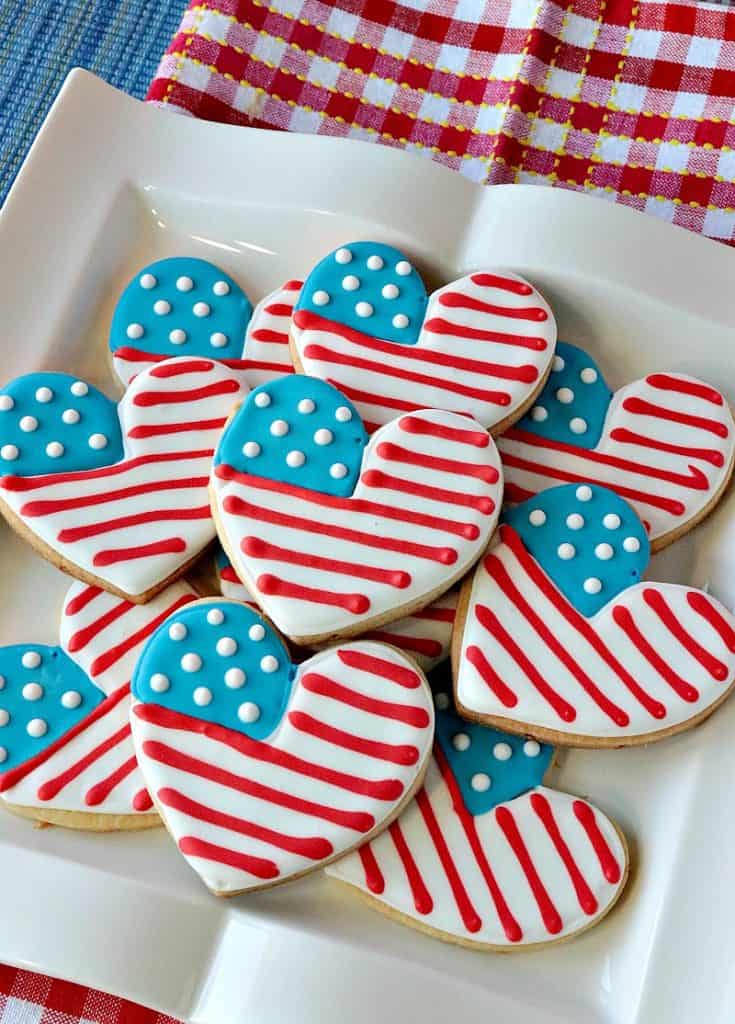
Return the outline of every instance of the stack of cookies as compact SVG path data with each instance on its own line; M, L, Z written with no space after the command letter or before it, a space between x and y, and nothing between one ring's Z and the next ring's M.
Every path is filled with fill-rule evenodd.
M29 545L75 579L62 605L59 646L23 642L0 650L0 796L11 812L67 827L107 831L165 825L180 853L212 892L224 896L256 891L322 869L400 921L443 939L482 949L527 949L569 937L598 922L618 900L629 873L627 842L616 824L588 801L543 785L556 747L620 747L662 740L701 721L726 699L735 681L735 619L720 602L700 590L644 578L651 555L692 528L719 502L733 470L735 428L728 405L712 385L664 368L611 393L597 364L583 349L558 341L553 311L534 286L514 273L483 267L431 293L405 254L383 243L357 241L324 256L303 282L292 280L254 306L234 278L204 259L169 258L140 269L121 296L109 330L113 367L127 390L119 403L74 376L40 371L9 382L0 392L0 509Z

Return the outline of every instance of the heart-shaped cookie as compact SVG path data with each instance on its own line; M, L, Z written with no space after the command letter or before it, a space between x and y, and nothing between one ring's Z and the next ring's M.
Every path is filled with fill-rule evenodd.
M126 387L138 373L168 358L186 356L216 359L242 375L249 386L256 386L293 369L288 347L291 312L302 282L291 281L264 298L254 309L241 287L222 269L205 260L187 257L175 257L156 261L137 272L120 297L112 319L109 342L115 372Z
M445 940L467 946L506 951L534 948L571 936L596 924L614 905L627 881L628 859L624 838L613 822L586 801L541 785L552 756L552 748L464 721L451 710L447 692L436 693L436 736L433 755L420 793L384 834L327 868L327 874L358 889L377 907L405 923Z
M66 374L36 373L15 379L0 392L0 508L11 525L48 559L72 575L134 601L144 602L182 572L215 536L206 489L213 451L229 412L247 390L235 373L211 360L183 358L163 361L138 375L118 405L93 387Z
M403 413L431 407L469 415L496 434L522 415L542 387L552 361L557 331L552 311L538 291L517 275L504 271L476 271L427 295L422 279L398 249L374 242L357 242L336 250L319 263L306 278L294 311L291 334L296 368L333 384L356 404L369 432Z
M342 645L318 654L297 667L291 663L283 643L269 624L248 606L222 599L205 599L183 609L164 623L150 639L134 671L131 722L137 755L150 792L179 849L210 890L223 896L278 884L317 869L377 833L403 808L419 784L431 749L434 713L428 683L410 660L391 647L364 641Z
M383 629L373 630L361 635L361 639L367 639L389 644L410 655L426 673L449 656L452 632L459 592L456 588L443 595L426 608L391 623ZM216 554L216 568L218 581L222 595L236 601L251 602L251 597L247 589L241 582L223 549L219 548Z
M581 349L559 342L549 380L530 412L498 441L504 468L507 500L519 502L561 482L594 482L607 486L632 503L648 529L653 550L659 550L696 524L714 507L729 481L735 459L735 425L728 405L718 390L691 377L670 373L655 373L611 393L596 363Z
M469 417L428 409L398 418L368 438L355 407L327 382L292 374L254 390L229 423L217 448L212 477L212 502L220 539L240 579L276 626L294 641L307 645L375 628L426 606L458 580L483 552L495 526L502 497L498 452L488 433Z
M640 581L650 556L646 531L631 505L606 488L584 484L551 488L508 511L497 542L464 585L457 614L453 652L456 702L460 713L488 724L559 743L580 746L626 746L663 738L702 721L730 692L735 680L735 620L723 605L697 589L672 584Z
M160 824L135 761L129 723L131 673L148 637L164 619L197 596L187 584L175 583L145 606L131 604L92 586L74 582L65 598L60 621L60 645L18 644L0 649L0 798L10 809L25 816L69 827L97 830L144 828Z

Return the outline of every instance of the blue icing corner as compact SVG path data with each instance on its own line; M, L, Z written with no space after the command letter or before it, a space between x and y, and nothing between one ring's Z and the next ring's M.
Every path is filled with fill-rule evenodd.
M92 386L70 375L61 373L39 372L16 378L0 391L0 475L36 476L52 473L91 470L116 463L124 457L123 440L116 403Z
M251 393L226 428L215 454L215 465L225 464L238 471L340 497L350 497L359 477L363 454L368 438L357 410L339 391L326 382L304 375L288 375L259 387Z
M465 806L472 815L485 814L499 804L512 800L541 784L553 756L553 747L464 720L456 714L451 697L451 679L446 679L446 671L439 670L432 681L436 708L436 738L460 789Z
M191 604L172 614L149 639L134 671L131 690L137 699L242 733L253 739L262 740L272 733L283 716L296 671L283 644L274 631L255 611L239 603L215 600Z
M113 313L109 342L112 353L125 346L166 357L183 356L205 356L221 359L242 359L247 326L253 311L252 304L238 283L220 268L206 260L186 257L177 257L160 260L142 268L124 290Z
M0 773L16 767L43 751L89 714L104 699L104 695L90 680L84 671L59 647L34 644L20 644L0 648Z
M612 394L597 364L583 349L558 341L551 372L543 389L529 412L516 424L516 428L533 433L545 438L560 441L580 448L593 449L599 443Z
M296 311L304 310L382 340L411 345L417 342L425 315L428 299L422 279L400 250L388 245L369 241L361 241L342 246L321 260L307 277L295 307Z
M650 548L647 534L637 514L629 504L609 489L591 484L568 484L547 490L506 512L503 518L520 536L526 548L569 601L585 616L592 616L622 591L639 582L649 560Z
M219 545L218 545L215 552L215 566L219 577L224 569L230 567L231 563L224 549Z

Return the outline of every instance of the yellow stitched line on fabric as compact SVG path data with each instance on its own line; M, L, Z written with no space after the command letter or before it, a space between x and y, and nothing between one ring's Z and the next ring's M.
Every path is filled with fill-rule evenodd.
M619 190L610 185L598 186L592 186L595 191L602 191L612 194L643 199L651 199L662 202L672 203L677 206L682 205L697 209L703 209L731 214L735 214L735 207L723 207L712 204L701 204L695 201L687 202L678 197L670 197L660 194L653 195L644 192L634 193L629 189ZM546 181L546 176L535 171L529 171L528 174ZM578 187L578 183L570 182Z
M429 146L416 140L410 140L404 137L397 137L387 132L381 132L374 128L354 122L349 122L341 116L334 116L334 120L351 128L419 149L465 160L476 160L487 163L492 160L492 156L468 153L460 154L452 150L446 151L435 145ZM258 94L269 96L292 107L316 114L323 119L333 116L324 111L317 110L307 104L298 104L294 99L285 99L278 94L257 86L245 79L238 80L231 74L220 70L214 65L208 64L181 51L177 51L168 55L185 58L190 62L239 85L252 90ZM298 80L306 82L305 76L297 75ZM460 126L451 125L448 127L459 128ZM494 133L487 138L495 138ZM287 74L293 74L282 69Z
M168 55L177 57L177 63L169 78L167 87L161 102L165 104L169 102L174 88L182 73L186 52L190 47L202 21L206 9L196 9L194 23L191 32L190 38L185 40L183 51L175 51Z

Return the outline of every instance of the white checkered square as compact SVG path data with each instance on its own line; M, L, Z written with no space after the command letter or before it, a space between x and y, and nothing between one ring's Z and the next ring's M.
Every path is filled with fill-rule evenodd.
M385 51L393 55L397 55L405 58L408 54L415 39L413 35L401 31L389 25L385 30L382 43L380 48Z
M581 81L580 73L567 71L559 68L552 68L547 79L546 90L554 96L572 99L578 94Z
M735 151L728 150L721 153L718 160L717 169L718 176L729 181L735 181Z
M530 137L530 144L536 148L555 153L563 148L568 132L568 127L547 119L538 119L534 121Z
M493 77L500 80L514 80L522 68L523 54L507 53L496 55L493 62L492 73Z
M288 48L286 43L271 36L263 35L258 35L252 50L252 56L257 59L274 66L279 66Z
M658 148L656 156L656 168L662 170L676 171L679 172L686 170L689 156L689 149L686 145L676 144L669 142L664 142Z
M179 81L190 88L201 91L206 92L208 88L211 76L211 72L207 66L200 64L185 58L181 62L181 67L179 75Z
M633 83L622 82L618 86L613 96L612 104L619 110L640 112L644 108L648 91L647 87L631 84Z
M462 72L465 67L467 59L467 52L466 48L444 43L440 48L436 62L436 66L441 69L448 69L454 72Z
M222 43L226 40L227 34L233 24L232 19L218 11L206 10L201 14L201 19L198 23L198 32L203 35L211 37L216 42Z
M502 125L504 120L506 109L504 106L488 106L477 109L477 112L474 126L481 134L496 134Z
M662 31L652 30L637 29L633 34L628 51L628 56L640 58L655 59L659 52L663 35Z
M628 159L631 144L631 140L627 138L619 136L606 135L601 137L595 152L601 161L605 163L616 164L620 165L625 163Z
M452 104L446 98L424 93L418 112L420 118L427 119L436 122L444 123L448 120Z
M686 60L687 65L691 67L714 68L718 66L718 60L722 46L722 40L700 37L693 37L690 44Z
M585 49L591 48L598 32L599 26L597 21L571 13L566 16L563 32L563 38L565 42Z
M675 96L671 109L671 113L677 116L681 116L689 118L697 118L702 116L706 105L706 95L687 92L680 92Z
M3 1009L2 1016L0 1016L0 1024L39 1024L44 1013L44 1006L10 996L7 1000Z
M731 240L735 234L735 213L722 210L707 210L705 216L703 230L706 235L713 238L724 239Z

